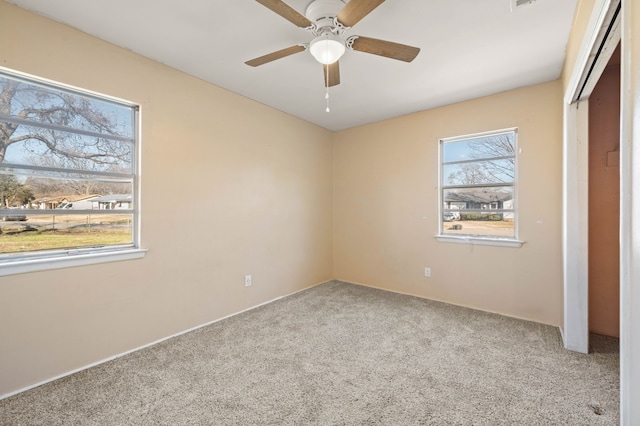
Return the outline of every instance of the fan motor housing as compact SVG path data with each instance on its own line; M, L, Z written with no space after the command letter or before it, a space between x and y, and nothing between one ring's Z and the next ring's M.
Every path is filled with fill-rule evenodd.
M345 2L341 0L315 0L307 6L305 13L306 18L310 20L311 22L316 23L324 18L335 18L340 11L345 6ZM319 26L325 26L324 24Z

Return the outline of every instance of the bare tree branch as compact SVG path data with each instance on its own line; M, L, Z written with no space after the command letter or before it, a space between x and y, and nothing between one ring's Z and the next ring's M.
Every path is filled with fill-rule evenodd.
M514 181L515 177L515 147L510 137L506 134L481 138L471 141L468 145L470 158L476 161L463 164L454 171L449 174L448 179L450 183L461 185L481 184L510 183Z
M111 135L119 135L118 130L124 126L86 98L31 85L14 80L0 77L0 115L12 116L44 123L70 127ZM86 159L102 165L108 165L130 161L131 148L124 142L103 138L92 138L64 132L6 122L0 122L0 162L4 161L9 147L16 144L33 143L40 144L28 149L32 152L49 153L59 157L70 157Z

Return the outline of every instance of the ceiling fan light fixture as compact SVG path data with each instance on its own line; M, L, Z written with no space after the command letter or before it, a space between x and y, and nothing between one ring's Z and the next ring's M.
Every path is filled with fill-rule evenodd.
M325 32L312 40L309 46L310 52L315 59L322 64L327 65L338 61L345 51L345 43L341 38L329 32Z

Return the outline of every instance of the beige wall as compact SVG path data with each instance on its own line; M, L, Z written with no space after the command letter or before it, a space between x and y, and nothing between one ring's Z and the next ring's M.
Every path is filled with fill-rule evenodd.
M620 52L618 47L589 98L588 171L588 235L589 239L588 262L588 295L589 331L595 333L619 338L620 311L619 307L620 239L620 170L619 166L620 144Z
M562 132L562 86L560 80L423 112L340 132L335 135L334 207L335 211L334 254L335 275L338 279L425 297L556 325L562 321L561 182ZM442 138L518 126L518 176L519 238L527 242L520 248L481 246L437 242L434 237L438 230L438 139ZM431 278L424 278L424 267L431 267Z
M0 62L3 66L142 104L142 247L150 250L145 259L0 278L0 396L16 390L187 329L319 283L332 279L332 133L111 45L0 1ZM245 289L242 276L253 274L253 286Z

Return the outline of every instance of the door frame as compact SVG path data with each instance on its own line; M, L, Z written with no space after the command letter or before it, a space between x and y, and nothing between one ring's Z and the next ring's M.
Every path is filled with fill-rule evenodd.
M575 65L564 95L563 145L563 255L564 301L564 322L562 330L565 348L582 353L589 353L588 301L588 173L588 122L589 98L621 38L621 17L619 11L620 0L596 0Z
M582 104L578 100L591 92L582 90L581 79L588 76L598 38L602 41L603 29L612 6L621 3L620 33L621 49L620 215L620 424L626 426L640 424L640 361L640 328L631 326L640 323L640 219L640 159L640 3L636 0L594 0L592 13L564 98L563 137L563 221L564 323L562 331L565 348L588 353L588 256L588 241L582 225L587 222L588 214L585 195L587 170L580 152L589 144L580 138L586 121L579 112ZM614 45L608 49L613 52Z

